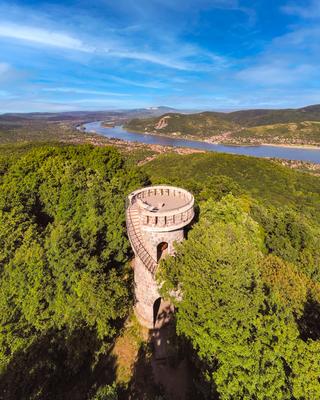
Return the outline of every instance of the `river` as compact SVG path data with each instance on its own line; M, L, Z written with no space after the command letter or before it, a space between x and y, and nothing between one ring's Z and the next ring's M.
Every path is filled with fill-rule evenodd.
M253 146L238 146L215 144L185 139L181 139L162 136L130 132L119 126L112 128L101 127L102 121L98 121L85 124L82 127L88 132L93 132L111 138L115 138L133 142L138 142L148 144L156 144L165 146L193 148L202 150L219 152L252 156L256 157L279 158L293 160L300 160L320 164L320 148L318 149L270 146L263 145Z

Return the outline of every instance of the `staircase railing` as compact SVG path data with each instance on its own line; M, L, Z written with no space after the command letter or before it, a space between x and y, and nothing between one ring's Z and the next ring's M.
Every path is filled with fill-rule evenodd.
M126 211L127 217L126 219L127 223L128 236L132 246L145 265L148 270L154 275L158 264L151 256L138 236L132 219L131 206L128 206Z

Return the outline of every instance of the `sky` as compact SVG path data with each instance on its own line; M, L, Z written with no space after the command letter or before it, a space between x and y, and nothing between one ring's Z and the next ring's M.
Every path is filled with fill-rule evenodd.
M296 107L320 103L320 0L134 0L48 1L0 1L0 113L10 112L94 110L125 109L165 105L181 109L197 109L226 110L253 108L275 108Z

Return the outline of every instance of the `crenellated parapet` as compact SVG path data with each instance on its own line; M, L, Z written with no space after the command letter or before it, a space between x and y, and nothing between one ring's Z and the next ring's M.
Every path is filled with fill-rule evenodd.
M132 205L136 204L139 211L141 229L153 231L169 231L182 228L190 223L194 216L194 198L191 193L181 188L161 185L140 189L130 194L129 199L129 204Z

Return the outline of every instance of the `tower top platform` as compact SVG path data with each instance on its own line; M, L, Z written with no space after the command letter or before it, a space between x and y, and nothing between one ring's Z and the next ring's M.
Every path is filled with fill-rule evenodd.
M162 185L157 185L144 188L132 192L128 197L128 207L134 207L140 215L141 225L141 229L145 230L166 231L178 229L190 223L194 215L193 206L194 208L194 198L191 193L184 189L172 186Z

